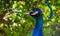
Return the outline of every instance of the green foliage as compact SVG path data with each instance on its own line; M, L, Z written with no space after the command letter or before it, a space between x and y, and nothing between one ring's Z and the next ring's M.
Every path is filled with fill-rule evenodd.
M43 16L45 21L43 27L44 36L51 36L54 35L58 33L54 33L60 29L57 29L59 26L60 25L60 5L57 4L60 4L59 2L60 2L60 0L57 1L56 0L51 0L51 1L49 1L52 7L53 10L54 12L53 12L54 13L53 18L50 21L47 21L50 14L50 10L47 5L46 5L45 0L42 0L43 1L37 2L37 0L30 0L28 1L28 0L25 1L25 0L24 1L21 1L19 0L18 1L16 0L16 1L13 1L13 0L8 0L7 2L6 0L0 0L0 16L3 17L2 19L0 18L1 21L0 23L0 27L2 30L4 30L5 33L6 33L6 36L32 36L32 31L34 27L36 22L35 19L31 17L30 15L23 14L27 11L31 10L32 8L37 7L40 8L43 11ZM54 26L52 27L52 25L57 25L55 27ZM10 8L13 8L13 9L10 9ZM55 29L52 29L52 28L55 28ZM4 11L6 9L6 11ZM1 36L2 34L0 34ZM3 16L3 15L5 15ZM3 18L5 18L3 19ZM14 11L13 11L14 10ZM6 14L5 13L6 13ZM57 28L56 27L57 27ZM55 29L56 29L56 30ZM3 34L4 35L4 34Z

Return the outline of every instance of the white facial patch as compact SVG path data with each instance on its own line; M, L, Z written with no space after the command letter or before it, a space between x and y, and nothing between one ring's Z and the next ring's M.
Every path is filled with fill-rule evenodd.
M30 15L34 15L38 14L38 11L36 11L32 14Z

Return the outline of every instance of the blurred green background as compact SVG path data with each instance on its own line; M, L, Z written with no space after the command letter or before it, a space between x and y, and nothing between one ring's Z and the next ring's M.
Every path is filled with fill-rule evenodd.
M60 0L49 0L47 1L51 4L53 11L54 15L53 13L53 18L52 19L48 21L48 18L50 14L50 10L45 2L47 0L0 0L0 36L32 36L33 28L34 30L35 24L36 22L34 18L29 15L24 14L25 12L30 10L35 7L36 7L40 8L43 12L44 22L45 20L43 27L44 36L60 36Z

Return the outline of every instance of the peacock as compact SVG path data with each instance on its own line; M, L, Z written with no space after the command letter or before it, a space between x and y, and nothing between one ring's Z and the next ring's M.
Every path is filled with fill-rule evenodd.
M26 13L29 14L34 18L36 19L36 25L33 32L32 36L44 36L42 28L43 28L44 21L43 17L42 13L43 14L40 8L34 8L29 12ZM50 14L49 19L51 19L53 15L53 11L51 6L49 2L47 0L46 3L50 9Z

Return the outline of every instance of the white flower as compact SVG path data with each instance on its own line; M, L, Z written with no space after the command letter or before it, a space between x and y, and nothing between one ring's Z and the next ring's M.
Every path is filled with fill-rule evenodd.
M18 12L22 12L22 10L17 10L17 9L14 11Z
M22 10L18 10L21 12L22 12Z
M13 23L13 26L17 26L17 23Z
M18 24L18 26L21 26L21 24Z
M9 25L5 24L4 23L5 27L9 27L7 26Z
M9 20L12 20L12 18L9 18Z
M9 18L11 15L8 15Z
M6 21L8 21L8 19L6 17L2 18Z
M15 4L17 1L14 1Z
M14 22L14 19L11 21Z

